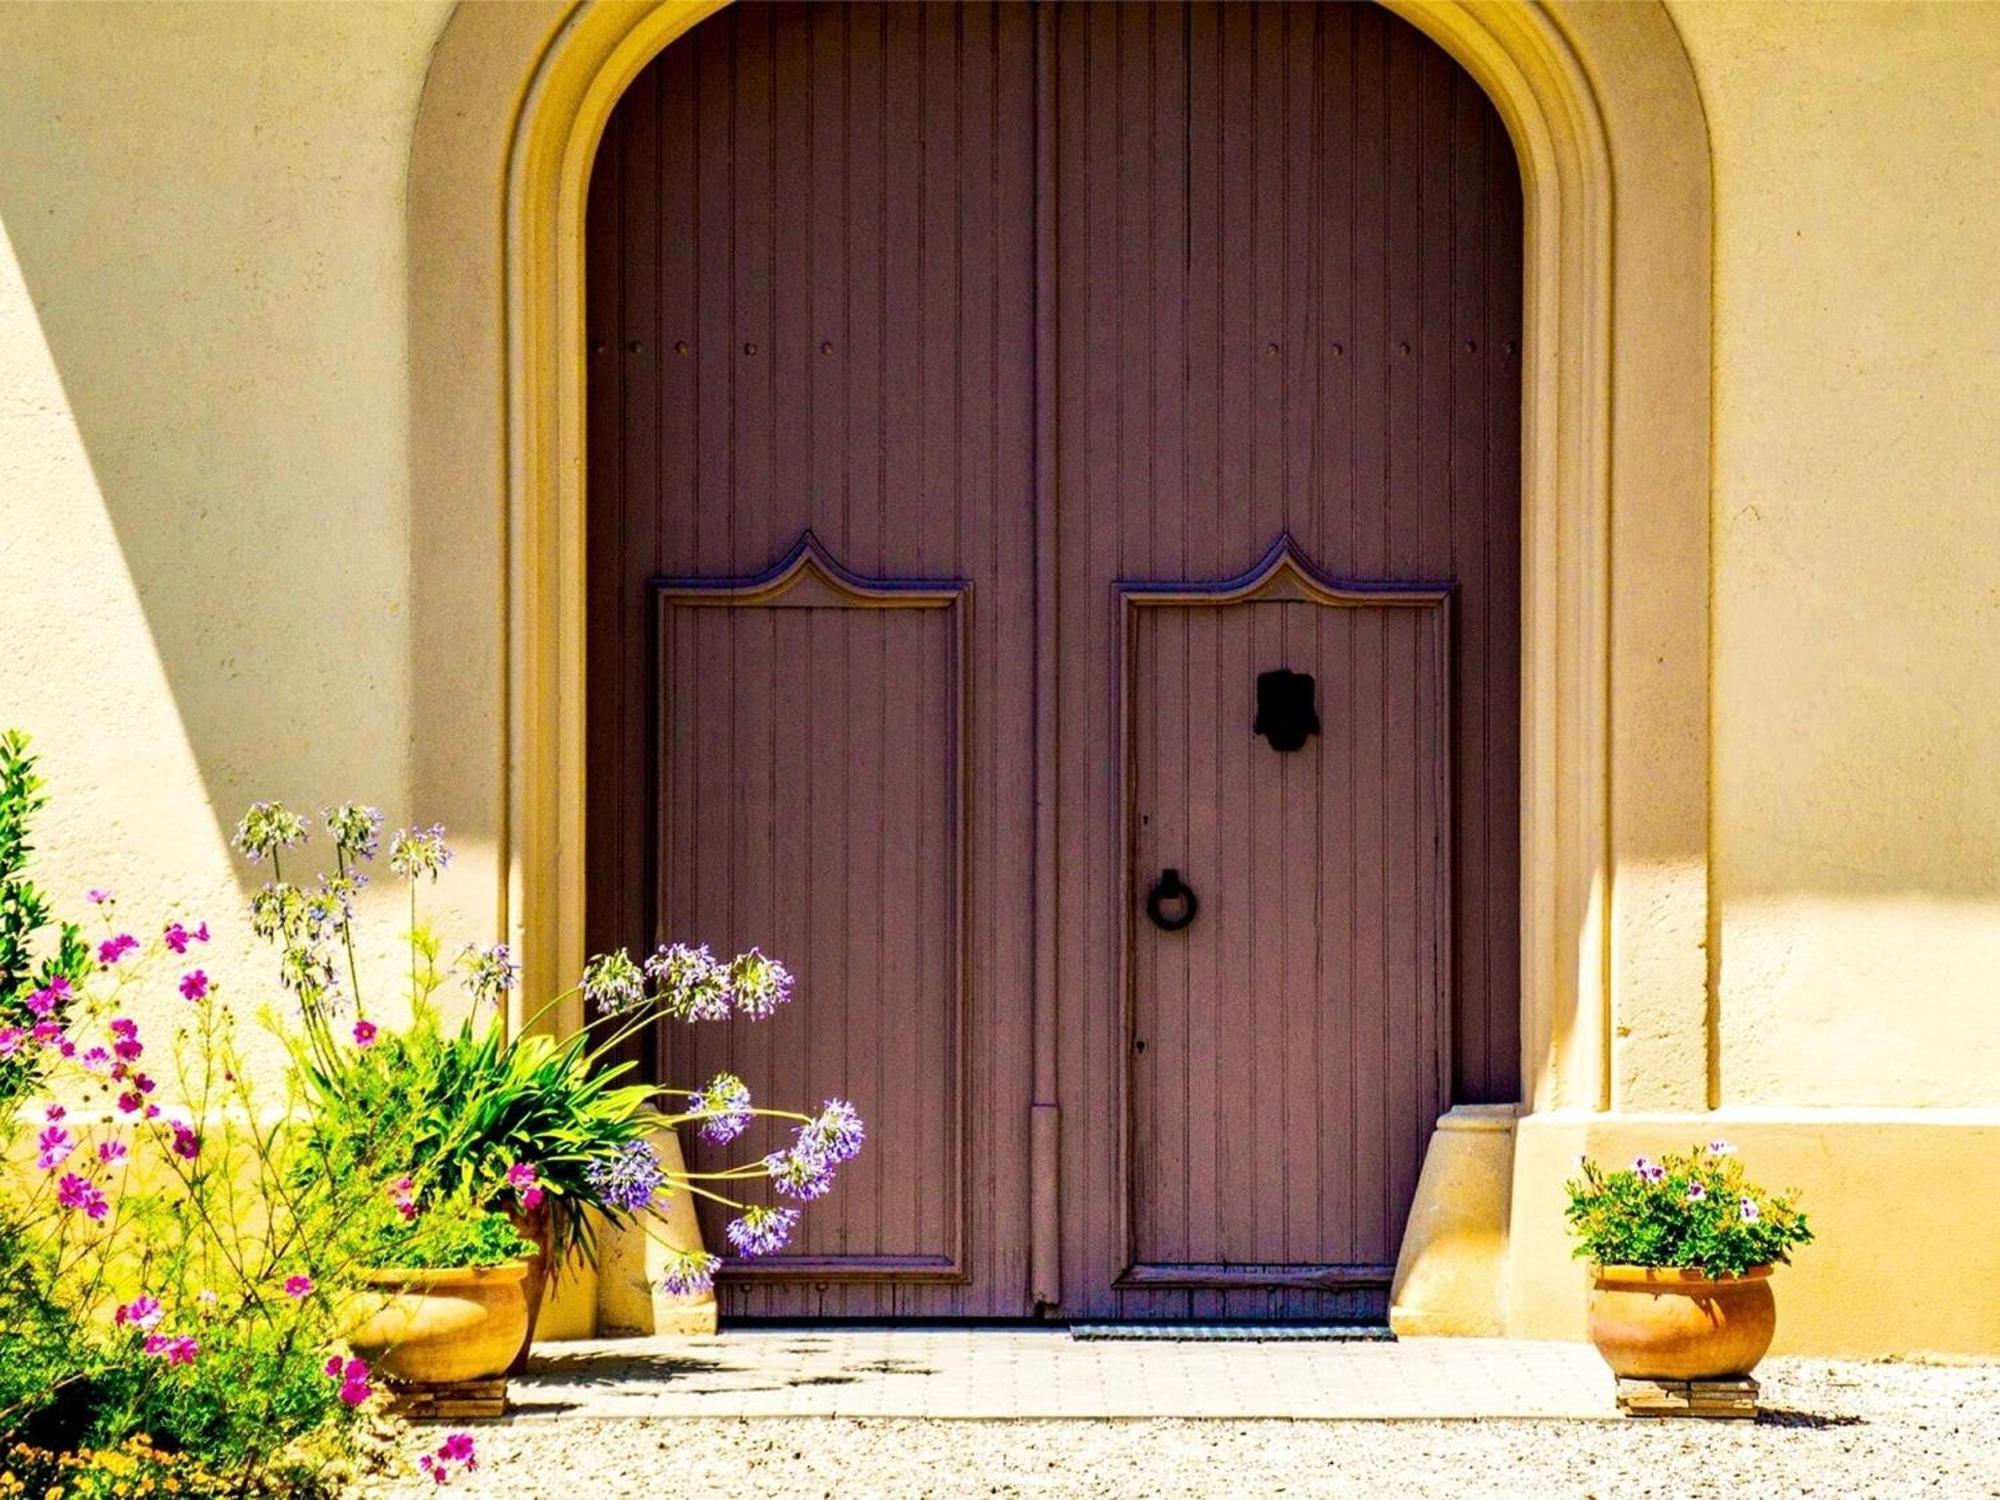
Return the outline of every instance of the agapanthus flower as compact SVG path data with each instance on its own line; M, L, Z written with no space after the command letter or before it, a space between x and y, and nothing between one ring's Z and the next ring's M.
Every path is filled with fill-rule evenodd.
M128 953L138 949L140 945L137 939L129 933L119 933L100 943L97 950L97 956L99 964L106 967L114 966Z
M283 1284L283 1289L286 1295L295 1300L302 1299L312 1292L314 1284L310 1276L302 1274L295 1274L288 1277Z
M204 970L194 969L183 975L179 983L179 989L182 996L189 1001L197 1001L205 998L209 991L210 981Z
M780 1194L803 1201L814 1200L824 1195L832 1185L834 1164L829 1158L799 1146L772 1153L763 1158L762 1165Z
M865 1138L864 1123L851 1103L838 1099L826 1099L820 1114L796 1129L795 1136L800 1149L825 1157L835 1163L844 1163L858 1156Z
M512 991L518 982L519 968L506 944L467 945L461 956L465 984L476 1004L491 1003L497 1006L504 995Z
M164 1309L158 1299L149 1295L141 1295L130 1302L117 1307L113 1321L119 1326L129 1326L143 1330L150 1330L159 1323L164 1314Z
M71 1156L76 1143L68 1130L61 1126L51 1125L44 1128L37 1137L37 1167L44 1172L53 1171Z
M676 943L659 948L646 962L645 970L658 986L659 1002L664 1012L675 1019L706 1021L727 1019L731 1013L730 970L714 958L708 948Z
M688 1097L688 1114L702 1117L699 1132L702 1138L717 1144L725 1144L740 1135L748 1126L752 1118L752 1099L750 1091L741 1079L731 1073L718 1073L705 1089Z
M773 1253L785 1246L800 1217L799 1210L783 1207L752 1207L726 1227L725 1234L730 1244L741 1256L752 1257Z
M394 872L413 880L427 875L435 880L449 864L452 854L445 842L443 824L433 824L427 829L414 828L399 831L391 838L389 846L389 865Z
M196 942L207 943L211 938L205 921L193 929L187 928L182 922L175 921L167 925L162 934L163 942L175 955L185 955L191 943Z
M729 968L728 985L738 1012L753 1020L766 1019L790 999L794 981L791 973L781 962L765 956L755 947L733 960Z
M274 855L278 850L300 844L307 837L309 825L303 816L275 802L258 802L249 807L234 833L232 843L253 863Z
M665 1264L658 1281L659 1289L671 1295L688 1296L712 1290L714 1275L720 1264L719 1258L705 1252L668 1249Z
M1743 1197L1740 1201L1739 1210L1741 1221L1747 1223L1754 1223L1759 1221L1761 1217L1761 1212L1757 1203L1749 1197Z
M378 1029L375 1023L365 1020L360 1020L354 1023L352 1033L354 1042L357 1047L364 1050L374 1045L378 1034Z
M96 1148L99 1161L106 1165L112 1165L126 1158L129 1154L129 1149L124 1142L114 1139L100 1142Z
M594 956L585 965L581 985L583 996L601 1015L622 1012L643 1003L646 997L644 975L623 948Z
M102 1191L86 1179L73 1173L64 1175L58 1182L57 1203L65 1211L80 1210L94 1221L101 1221L107 1216L109 1209L108 1201Z
M605 1207L624 1212L636 1212L649 1204L667 1178L655 1149L648 1141L634 1140L625 1143L611 1154L590 1160L585 1166L585 1178L598 1202Z
M49 1018L61 1006L65 1005L71 997L71 983L66 977L57 976L46 985L31 992L26 998L24 1003L29 1011L38 1018Z
M383 818L378 809L358 804L349 803L322 810L322 818L328 833L341 853L353 858L371 861L376 852Z

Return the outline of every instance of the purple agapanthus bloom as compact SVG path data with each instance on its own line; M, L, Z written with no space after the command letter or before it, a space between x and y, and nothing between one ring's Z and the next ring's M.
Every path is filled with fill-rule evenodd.
M649 1205L667 1177L654 1148L649 1142L636 1140L625 1143L616 1153L587 1162L584 1176L599 1201L605 1207L625 1212L635 1212Z
M725 1232L729 1242L739 1255L753 1257L772 1253L784 1247L800 1217L799 1210L783 1207L752 1207L728 1225Z
M694 1295L712 1290L714 1274L720 1263L718 1257L699 1251L669 1250L667 1263L659 1278L659 1289L671 1295Z
M864 1123L851 1103L838 1099L826 1099L820 1114L795 1130L798 1148L829 1159L832 1163L844 1163L858 1156L865 1138Z
M763 1158L762 1164L779 1194L803 1201L810 1201L821 1197L831 1188L834 1164L829 1158L802 1147L796 1146L790 1149L772 1153Z
M623 948L589 958L585 966L580 987L585 998L600 1014L614 1014L633 1009L646 1000L645 976Z
M340 852L357 859L372 860L376 852L383 817L379 810L372 807L350 803L322 810L322 820Z
M750 1091L740 1078L728 1073L719 1073L703 1091L688 1096L688 1114L702 1117L699 1132L704 1140L724 1145L741 1134L752 1118L752 1103Z
M754 947L733 960L729 968L727 983L737 1011L750 1019L759 1020L767 1018L790 999L794 981L790 972L783 964L766 956Z
M726 1020L733 1010L729 968L716 960L706 946L694 947L679 943L661 947L646 962L645 971L657 987L660 1005L668 1016L689 1021Z
M391 839L389 849L389 865L394 872L414 880L426 875L435 880L450 863L451 852L445 841L445 830L442 824L433 824L427 829L414 828L398 831Z

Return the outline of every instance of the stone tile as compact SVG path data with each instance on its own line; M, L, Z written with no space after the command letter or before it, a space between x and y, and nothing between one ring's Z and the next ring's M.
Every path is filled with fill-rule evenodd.
M1291 1341L1268 1343L1079 1341L1060 1329L908 1328L845 1330L748 1329L709 1338L588 1341L540 1346L529 1375L512 1386L516 1412L526 1418L856 1416L941 1419L1190 1418L1337 1420L1516 1418L1616 1419L1613 1381L1593 1351L1584 1345L1491 1340L1412 1339L1394 1343Z

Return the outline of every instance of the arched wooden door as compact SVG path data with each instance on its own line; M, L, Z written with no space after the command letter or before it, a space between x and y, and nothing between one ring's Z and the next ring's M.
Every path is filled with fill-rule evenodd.
M869 1118L872 1144L787 1254L725 1271L724 1313L747 1316L1379 1317L1425 1139L1446 1105L1517 1093L1520 181L1504 128L1473 81L1420 33L1371 5L733 5L663 53L620 102L595 167L588 217L588 931L593 948L687 940L776 952L799 972L799 999L774 1022L664 1035L661 1077L690 1085L728 1066L774 1102L849 1095Z

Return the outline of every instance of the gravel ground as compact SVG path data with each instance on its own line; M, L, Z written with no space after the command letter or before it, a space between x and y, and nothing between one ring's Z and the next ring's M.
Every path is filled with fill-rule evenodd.
M480 1469L452 1481L453 1492L518 1500L595 1500L629 1496L780 1500L792 1497L1037 1496L1117 1497L1210 1496L1587 1497L1809 1496L1813 1497L2000 1496L2000 1367L1780 1360L1760 1370L1766 1412L1757 1423L1644 1422L946 1421L769 1418L745 1420L559 1420L479 1425ZM379 1499L438 1493L421 1475L369 1484L358 1493ZM411 1452L439 1439L437 1429L413 1434Z

